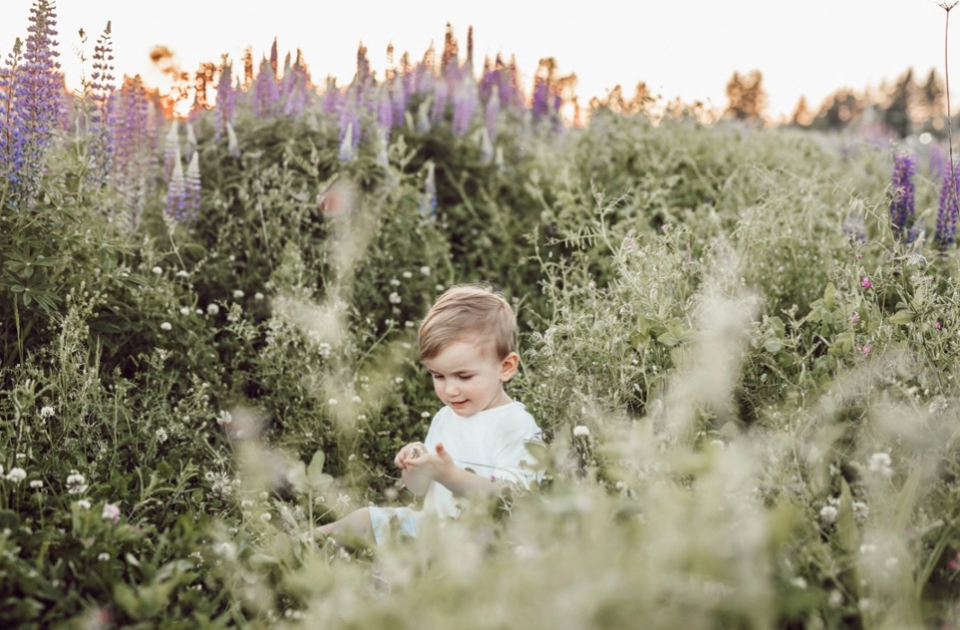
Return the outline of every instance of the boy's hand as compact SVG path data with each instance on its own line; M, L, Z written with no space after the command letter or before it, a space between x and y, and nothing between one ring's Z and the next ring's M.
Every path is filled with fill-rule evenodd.
M407 465L410 461L418 458L426 454L427 450L425 446L422 442L413 442L402 447L395 457L394 463L396 467L402 470L407 470Z
M445 449L442 443L437 443L435 453L429 453L424 450L422 454L415 458L404 460L404 469L442 483L448 478L451 472L456 466L453 459Z

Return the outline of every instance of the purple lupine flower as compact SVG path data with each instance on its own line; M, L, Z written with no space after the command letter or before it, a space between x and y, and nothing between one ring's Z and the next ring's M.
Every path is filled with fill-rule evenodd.
M109 21L96 43L92 60L92 70L89 82L86 86L91 105L88 128L90 139L88 150L90 165L88 180L101 185L108 181L113 161L115 149L111 129L115 121L110 98L113 92L115 78L114 73L111 26Z
M405 87L406 83L400 76L394 75L392 82L391 96L393 108L392 119L393 126L399 127L403 125L408 102L408 94Z
M496 72L491 67L490 57L486 57L484 63L483 69L481 73L478 90L480 99L485 102L489 100L497 80Z
M164 209L165 213L175 221L179 222L184 220L185 216L185 182L181 160L177 150L176 160L172 166L171 174L168 184L168 191L166 196Z
M19 128L19 139L21 143L21 166L15 194L20 201L31 200L39 189L45 155L50 144L55 125L60 113L60 94L63 82L59 63L55 60L60 54L55 50L56 20L53 4L47 0L35 0L31 10L29 34L25 42L22 65L16 74L14 94L15 125Z
M322 110L328 117L332 117L337 114L341 107L341 96L339 88L337 87L335 78L329 77L327 81L322 101Z
M454 102L453 128L452 128L454 136L462 136L466 134L477 105L476 86L472 78L468 78L460 83L456 92Z
M383 134L383 138L385 142L389 141L391 130L394 124L393 116L394 114L390 91L387 84L383 84L379 90L377 119L379 127Z
M442 122L445 116L447 107L449 85L443 80L435 82L434 91L434 98L430 113L430 120L435 124Z
M353 158L360 139L359 115L357 108L357 98L358 86L352 85L340 107L339 116L339 136L340 148L339 155L341 160L348 160Z
M280 86L281 90L281 99L283 103L283 111L285 115L291 115L298 118L303 116L309 104L310 78L309 73L303 60L301 51L298 49L295 63L291 64L289 53L286 60L284 76Z
M939 143L935 143L930 146L929 155L929 168L932 178L937 179L942 179L944 175L945 160L944 157L944 151Z
M126 201L127 221L129 228L136 229L148 194L151 188L149 183L155 142L155 130L150 120L150 106L140 76L132 78L126 77L120 91L114 93L111 99L116 112L116 118L113 131L116 150L112 175L115 187Z
M261 62L257 76L255 80L253 89L254 95L254 111L257 116L262 116L274 113L280 100L279 86L277 84L274 68L270 62L264 57Z
M196 221L199 215L201 192L201 178L199 166L199 154L195 152L188 166L184 180L183 193L183 201L184 219L190 221Z
M548 80L538 76L535 82L533 92L533 98L531 106L534 121L538 121L547 116L550 107L549 100L550 84Z
M16 123L15 95L16 83L22 59L22 41L17 37L12 52L8 54L4 67L0 71L0 175L8 179L13 186L17 184L22 164L22 145L21 130Z
M171 123L164 142L163 165L163 180L169 184L173 175L176 165L180 163L181 155L178 127L179 123L175 118Z
M353 160L355 156L354 135L354 127L352 124L348 124L340 144L338 152L338 159L341 161L349 161Z
M899 238L906 235L908 223L913 219L915 204L915 187L911 177L915 174L916 166L915 158L911 155L898 151L894 156L894 169L892 177L892 187L890 195L890 212L892 225L895 235Z
M234 123L237 101L237 94L233 86L232 71L232 65L225 58L221 68L216 90L216 100L214 109L215 129L215 139L219 140L226 131L226 125Z
M495 142L497 134L497 125L500 107L499 88L496 84L493 84L491 94L486 103L484 115L484 123L488 135L491 142Z
M954 242L957 226L959 205L957 200L960 195L960 165L955 163L951 168L947 168L944 174L939 199L939 205L934 240L939 250L943 251Z
M241 157L241 153L238 140L233 126L231 123L227 123L226 127L228 142L228 155L237 158Z

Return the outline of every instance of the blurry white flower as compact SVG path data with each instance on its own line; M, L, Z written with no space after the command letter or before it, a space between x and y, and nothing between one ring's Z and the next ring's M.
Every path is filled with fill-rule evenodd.
M156 275L160 275L164 272L162 268L158 266L154 266L152 269L152 273Z
M358 404L362 403L362 399L358 396L356 396L356 395L352 397L352 401L354 404Z
M421 413L421 417L425 419L426 419L430 418L432 414L428 411L424 411Z
M404 379L402 379L404 378L399 376L395 378L395 382L398 384L402 383Z
M420 273L425 276L429 276L431 272L431 270L429 266L422 266L420 269Z
M587 426L581 425L577 425L572 432L575 437L586 437L590 435L590 432Z
M82 499L77 502L78 507L85 510L89 510L91 506L91 502L85 499Z
M402 300L401 296L397 293L396 292L392 292L388 297L389 302L393 304L399 304L403 301Z
M53 407L49 406L43 406L40 411L40 415L41 419L45 419L53 417L55 413Z
M828 597L828 605L833 608L839 607L843 602L843 595L839 590L835 589L830 592L830 594Z
M807 581L802 577L797 577L791 578L790 583L797 588L802 589L806 589L808 585Z
M104 505L102 513L102 518L106 520L110 520L113 522L118 522L121 513L119 507L115 504L108 503Z
M884 564L887 569L891 569L896 568L899 564L899 558L891 556L886 559Z
M435 285L435 289L438 293L444 291L444 285L440 284Z
M872 553L876 551L876 546L872 544L861 544L859 550L862 555L867 555Z
M9 472L6 477L6 479L13 482L18 484L24 480L27 476L26 472L23 468L17 467L13 467Z
M416 325L415 324L414 322L410 320L406 320L403 325L407 328L412 328Z
M164 428L162 427L159 427L156 432L155 435L159 443L165 443L168 439L168 434Z
M823 507L820 512L820 516L822 521L826 524L831 524L837 521L839 513L836 507L829 505Z
M254 506L254 501L247 499L243 499L241 502L241 507L244 508L249 508Z
M357 416L357 420L362 422L367 420L367 416L364 414L360 414Z
M191 309L188 307L182 307L180 310L180 314L183 316L187 316L191 314Z
M97 559L102 562L109 561L111 557L107 552L102 552L98 554Z
M179 270L175 276L184 278L189 277L189 275L187 271L183 270Z
M171 331L172 329L172 325L168 322L162 322L160 326L161 330L166 331Z
M330 398L328 401L328 405L331 406L335 406L338 404L338 400L335 398Z
M30 488L35 489L41 489L45 483L41 480L32 480L29 484Z
M855 520L859 522L864 522L869 515L869 508L865 502L859 501L852 501L852 507L854 512Z
M893 475L893 471L891 467L892 461L890 455L884 452L873 453L870 459L868 466L869 471L879 474L886 477L890 477Z
M232 414L228 411L222 409L219 415L216 420L218 425L223 426L228 426L232 424L233 420Z
M254 295L254 299L258 301L260 301L264 299L264 294L260 292L256 292Z
M219 314L220 310L219 305L212 303L207 306L206 311L209 315L214 316Z
M271 514L267 512L264 512L260 517L262 521L267 522L269 522L272 518Z
M239 299L244 297L244 293L242 290L236 289L238 290L234 290L232 294L235 299Z
M408 271L404 271L401 276L405 279L411 279L412 277L412 273Z

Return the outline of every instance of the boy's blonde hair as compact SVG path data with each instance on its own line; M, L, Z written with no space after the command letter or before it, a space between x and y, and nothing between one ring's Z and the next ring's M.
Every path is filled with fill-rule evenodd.
M458 341L482 343L491 348L499 360L518 349L516 317L511 306L501 294L483 285L459 285L450 288L438 298L427 314L419 328L419 345L421 357L426 360L435 357L449 344Z

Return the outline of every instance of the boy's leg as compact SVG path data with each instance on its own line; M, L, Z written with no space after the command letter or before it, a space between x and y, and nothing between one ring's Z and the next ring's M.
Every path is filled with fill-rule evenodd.
M348 537L368 539L372 537L372 524L369 509L365 507L356 510L344 517L334 522L322 526L318 528L319 532L327 536L332 536L336 538L339 535L345 535Z

